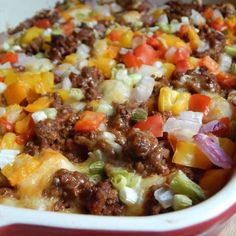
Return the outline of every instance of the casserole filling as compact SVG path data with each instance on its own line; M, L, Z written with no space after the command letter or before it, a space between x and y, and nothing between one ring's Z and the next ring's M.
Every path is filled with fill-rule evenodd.
M151 215L184 209L204 201L220 190L227 182L234 168L235 158L236 116L236 22L235 7L227 2L217 5L202 5L198 2L189 4L172 1L162 4L157 1L83 1L69 0L57 4L53 10L44 10L14 28L0 34L0 203L8 205L35 209L101 215L132 216Z

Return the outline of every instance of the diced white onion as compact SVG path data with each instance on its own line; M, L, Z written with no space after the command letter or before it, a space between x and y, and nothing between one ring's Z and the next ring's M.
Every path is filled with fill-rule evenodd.
M78 88L71 88L69 94L70 97L78 101L79 101L84 98L84 95L82 90Z
M22 49L20 45L14 45L12 48L13 51L21 51Z
M101 100L96 111L99 112L105 113L108 117L109 116L113 115L114 111L113 106L108 103L105 101Z
M1 117L6 114L6 108L4 107L0 107L0 117Z
M0 94L4 92L6 90L7 86L5 83L1 82L0 83Z
M167 14L162 14L158 19L158 23L161 24L163 24L168 25L169 23L168 17Z
M47 28L43 33L42 35L45 37L50 36L52 33L52 29L51 28Z
M55 119L57 115L57 110L54 108L47 108L42 111L46 114L46 115L48 119Z
M155 79L149 76L146 76L142 78L136 87L136 88L133 89L131 96L131 100L132 102L136 102L140 103L145 102L148 100L152 93L155 83Z
M8 111L6 115L7 119L7 121L9 121L11 123L15 123L17 119L18 119L21 112L22 112L22 108L20 107L15 110Z
M10 48L10 44L9 46L8 42L3 42L1 46L1 49L4 51L8 51Z
M223 19L224 18L221 12L217 9L216 8L213 12L212 19L213 21L217 19Z
M184 25L185 24L189 25L190 24L189 19L188 17L183 16L182 18L181 16L181 21Z
M200 52L204 52L210 48L210 47L209 43L204 41L200 41L200 44L198 48L197 47L197 52L202 53Z
M147 65L143 65L139 68L138 73L142 75L143 76L149 76L162 77L164 73L164 69L161 62L156 62L153 66Z
M16 157L20 152L19 150L9 149L1 149L0 152L0 169L2 169L6 166L10 164L14 161Z
M82 61L83 60L88 58L89 57L90 49L87 45L83 44L80 44L77 49L76 55L77 55L78 60Z
M72 84L71 80L67 77L63 79L62 84L62 88L65 90L70 90L72 88Z
M230 70L232 62L232 57L225 53L221 53L223 54L220 54L219 60L220 70L224 72L228 72Z
M128 205L132 205L136 203L137 203L138 199L138 195L136 191L133 189L129 187L125 187L127 186L124 187L120 190L119 195L120 198L123 203Z
M177 49L175 47L171 47L166 51L165 56L166 60L171 61Z
M162 187L158 189L154 192L154 196L156 200L160 203L162 207L166 209L167 208L171 207L172 206L173 194L171 191Z
M193 122L197 123L202 124L203 114L202 112L196 112L188 111L184 111L186 112L181 112L178 118L181 120Z
M113 133L109 132L105 131L107 132L103 132L102 135L103 138L111 141L115 141L116 137Z
M7 62L8 63L0 64L0 70L9 69L11 69L12 68L11 63Z
M38 122L46 120L48 118L45 112L43 111L38 111L33 113L32 114L32 118L34 122L34 123L38 123Z
M196 26L202 25L206 23L206 19L197 11L193 9L192 8L192 13L190 17L194 25L198 25Z
M87 104L83 102L80 102L76 103L72 103L71 106L74 110L79 111L83 111L85 109L86 105Z

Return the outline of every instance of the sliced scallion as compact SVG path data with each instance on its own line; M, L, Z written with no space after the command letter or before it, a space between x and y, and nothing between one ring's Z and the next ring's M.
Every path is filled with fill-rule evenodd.
M173 198L172 205L173 209L177 211L178 210L184 209L192 205L192 200L188 197L185 195L180 194L176 194L176 196L175 194Z
M146 120L148 115L146 111L143 109L136 109L133 113L131 118L132 120L137 122L142 120Z
M235 75L236 75L236 63L233 63L231 66L230 72Z
M224 51L229 55L233 57L236 57L236 45L232 46L225 46Z

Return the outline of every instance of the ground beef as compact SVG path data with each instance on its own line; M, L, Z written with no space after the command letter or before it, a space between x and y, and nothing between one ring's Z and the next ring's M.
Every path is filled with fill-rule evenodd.
M34 39L26 46L25 51L28 54L33 55L31 54L36 54L42 51L43 43L43 39L42 37L38 37Z
M21 23L16 27L13 29L11 29L7 32L10 34L15 34L31 27L35 25L33 24L37 21L35 20L44 19L48 19L52 25L59 19L59 15L57 11L54 11L44 10L40 12L34 17L29 19L28 19Z
M143 207L143 214L146 215L157 215L160 211L162 207L160 205L157 201L154 196L154 193L157 188L156 186L151 186L148 191L148 192L145 197L145 201Z
M49 58L54 61L62 61L65 57L66 56L75 52L76 52L78 44L78 40L75 36L74 34L73 34L66 37L61 35L52 35L52 38L50 44Z
M112 187L111 183L107 180L105 181L99 182L95 187L92 195L88 202L88 210L90 214L101 215L114 215L112 216L118 215L122 215L124 210L124 206L121 202L118 195L118 191Z
M13 188L5 187L1 187L0 190L0 197L5 198L6 197L7 198L11 197L15 197L15 190Z
M95 41L95 37L93 29L88 27L82 27L78 33L76 33L76 39L79 40L83 43L89 46L93 46L93 45Z
M175 19L179 21L181 21L181 17L186 16L190 16L192 13L192 9L194 9L198 11L202 10L201 9L200 5L193 3L183 3L179 1L170 1L167 3L169 7L166 10L165 8L166 15L167 13L168 18L170 21Z
M124 145L124 150L125 160L130 160L128 167L133 168L139 173L144 176L150 175L154 173L158 173L161 174L166 175L170 173L170 168L171 162L170 158L171 154L170 152L171 148L166 142L162 141L158 142L158 140L148 131L144 132L134 128L129 131L127 138L127 142L125 146Z
M95 67L86 67L88 66L82 68L81 75L78 75L74 73L71 73L69 77L72 82L73 87L77 88L81 88L83 92L86 99L86 100L90 101L92 100L99 99L100 98L100 94L98 93L97 88L100 82L104 80L104 78L100 70Z
M221 52L222 52L225 46L226 42L226 38L224 34L218 31L216 31L206 25L204 25L204 26L200 28L200 32L199 34L201 39L209 43L209 49L204 51L205 52L193 52L193 55L197 56L195 57L200 57L200 58L208 55L217 61Z
M123 211L124 207L119 199L117 190L114 189L109 181L101 181L96 185L91 182L86 175L80 173L76 171L72 172L67 170L61 169L55 173L52 183L50 187L44 191L44 195L49 197L53 196L59 198L60 200L54 208L55 209L65 207L65 203L68 207L72 204L77 206L81 210L86 213L94 214L99 215L121 215Z
M174 73L172 77L171 84L175 88L184 88L188 91L192 93L201 93L202 91L206 91L216 93L220 93L220 87L218 83L217 82L215 75L208 72L207 68L203 67L199 68L201 69L193 70L189 70L185 73L175 72Z
M53 93L52 96L53 100L50 106L54 108L59 109L63 106L63 102L61 96L57 93Z

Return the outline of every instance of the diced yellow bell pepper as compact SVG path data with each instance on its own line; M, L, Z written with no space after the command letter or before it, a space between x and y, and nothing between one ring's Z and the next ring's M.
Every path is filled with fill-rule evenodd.
M54 92L59 94L63 101L65 101L69 99L69 91L67 90L61 89L58 89L54 90Z
M27 111L32 113L37 111L42 110L49 107L49 106L53 99L45 96L46 97L41 97L31 104L30 103L27 107L23 108Z
M21 150L22 148L22 146L16 143L16 134L14 133L8 132L10 133L6 133L3 137L0 143L0 148L3 149L14 149Z
M188 61L191 67L191 69L192 69L196 68L199 64L200 59L193 57L189 57Z
M119 47L110 45L109 47L108 45L107 51L105 55L105 57L112 59L116 58L119 52Z
M176 149L173 158L172 162L181 165L196 168L204 169L208 169L212 167L212 164L208 158L197 148L196 144L188 142L183 141L179 141L176 146Z
M155 10L155 11L153 15L154 18L157 19L163 14L163 9L159 9Z
M22 81L17 81L9 85L4 93L4 95L6 99L8 105L16 104L20 104L23 100L27 98L27 94L29 90L29 85L26 83Z
M235 144L228 138L219 138L219 141L220 145L225 152L231 157L233 157L233 156L235 152Z
M158 105L159 111L173 111L171 112L175 115L179 115L179 113L184 111L188 110L188 105L191 94L184 92L178 92L168 87L164 87L162 88L161 88L158 100Z
M64 62L67 63L72 64L72 65L76 64L77 60L77 56L74 52L73 54L71 54L65 57L65 58Z
M129 31L124 32L121 37L119 43L121 47L126 48L131 48L132 46L133 32L129 30Z
M16 104L12 105L10 105L6 107L6 114L5 112L4 116L9 122L13 123L18 120L21 116L21 114L23 110L23 109L20 105Z
M35 92L41 94L41 95L45 94L49 92L53 89L54 85L54 77L53 73L49 72L45 72L41 73L39 78L38 81L34 81L36 82L34 88L35 88Z
M187 47L188 47L186 43L183 40L176 36L171 34L167 34L165 33L159 36L159 38L163 40L164 40L164 41L169 49L169 47L176 47L178 48ZM165 46L164 44L163 46Z
M172 75L175 70L175 65L171 63L163 63L164 70L165 76L167 79L170 79Z
M29 128L29 124L30 124L32 117L31 119L31 115L28 115L26 116L22 119L16 122L15 125L15 132L19 134L23 134L27 132Z
M24 44L30 44L28 43L32 42L32 40L42 35L43 31L43 29L36 27L32 27L28 29L23 36L21 40L21 43Z
M193 27L189 27L188 33L188 37L190 42L190 45L193 50L196 50L200 45L201 41L199 36L195 29Z
M179 115L181 112L186 111L188 110L188 106L191 95L192 94L190 94L186 92L181 92L177 97L176 101L175 102L172 107L171 112L172 110L173 115Z
M91 59L89 62L89 63L90 66L94 66L98 67L107 78L110 78L112 69L116 64L116 61L112 59L104 57L100 57L100 58Z
M211 170L207 170L204 174L199 183L201 187L205 190L206 195L209 197L213 195L221 189L227 182L230 176L231 172L231 170L227 169L213 169Z
M164 87L162 88L161 88L158 101L158 107L159 111L163 112L164 111L170 111L172 109L173 105L174 104L176 100L178 95L180 93L168 87Z

